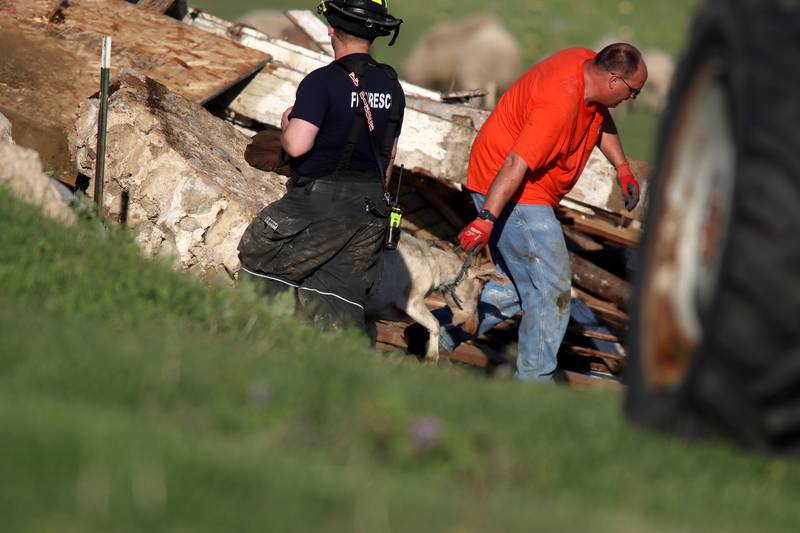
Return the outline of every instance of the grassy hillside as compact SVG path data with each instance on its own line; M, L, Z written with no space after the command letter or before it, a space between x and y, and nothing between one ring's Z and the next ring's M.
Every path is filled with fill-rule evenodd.
M800 524L794 505L800 495L800 464L745 454L718 444L689 445L629 428L620 417L618 395L482 380L470 373L422 367L401 357L374 356L358 334L321 335L287 317L286 302L264 303L246 289L206 288L158 263L142 260L127 234L114 228L103 234L92 221L70 230L44 219L0 190L0 453L2 530L14 533L148 531L190 532L305 531L347 532L450 531L734 532L797 531Z
M396 46L389 48L386 39L376 41L375 52L377 57L401 68L417 40L434 24L462 18L475 11L490 11L496 13L519 39L526 66L559 49L574 46L592 47L601 39L611 36L634 43L642 49L656 47L677 55L683 49L691 16L701 0L675 0L667 2L628 0L394 0L389 2L390 13L405 20ZM616 117L626 150L634 158L652 161L658 118L655 114L640 112ZM252 9L315 9L317 4L310 0L304 4L293 0L193 0L190 4L233 21Z

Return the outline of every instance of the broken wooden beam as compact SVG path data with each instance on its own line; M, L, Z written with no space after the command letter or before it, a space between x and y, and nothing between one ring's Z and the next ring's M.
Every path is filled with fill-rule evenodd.
M598 237L608 242L621 246L631 248L636 247L641 237L641 231L637 229L617 226L605 220L585 214L568 207L562 205L557 208L557 215L562 224L573 229L592 236Z
M595 252L602 251L605 247L590 237L579 232L567 226L562 226L562 230L567 241L568 246L573 246L584 252Z
M271 56L273 60L298 71L303 77L312 71L330 63L332 59L328 55L296 45L280 39L272 38L254 28L244 25L230 22L197 9L190 9L183 20L185 24L236 42L246 47L259 50ZM441 100L440 93L400 80L406 96L414 96L437 101Z
M605 352L595 349L570 344L566 343L564 347L565 349L574 353L577 355L588 357L595 357L606 360L615 361L624 361L627 356Z
M616 343L620 343L619 338L614 335L593 331L582 327L570 326L568 328L568 332L574 334L591 339L599 340Z
M627 307L631 294L631 288L628 282L609 272L599 267L590 261L572 252L569 252L573 282L601 298L623 308Z
M450 103L466 103L475 98L481 98L487 95L487 91L483 90L463 90L461 91L453 91L442 94L442 101Z
M571 290L574 296L581 298L591 310L614 318L621 322L627 323L629 320L629 315L620 309L615 305L609 302L604 301L584 291L577 287L573 286Z
M605 377L594 376L590 374L581 373L568 370L560 370L564 377L571 387L581 390L601 390L621 391L626 388L618 381Z
M396 163L405 165L408 171L457 184L464 182L469 149L477 131L474 123L479 120L475 110L466 106L448 106L446 116L437 116L437 109L444 113L444 108L433 106L440 98L439 93L401 82L404 90L408 96L403 125L403 131L399 141ZM250 27L232 24L202 12L193 11L183 19L186 23L270 54L272 63L252 79L232 101L229 107L231 111L265 124L279 128L283 111L293 104L297 85L311 71L330 63L331 57L276 39L272 39ZM414 96L427 100L425 110L414 109ZM463 107L464 120L453 120L451 114Z
M287 10L283 13L313 42L320 52L332 57L334 53L327 31L328 25L323 22L312 12L308 10Z
M472 341L468 341L459 345L452 353L440 352L440 359L459 362L482 368L507 363L507 359L501 354L491 349L479 346ZM376 324L377 342L386 347L393 347L407 350L408 348L404 334L404 330L410 324L406 322L400 322L378 321Z

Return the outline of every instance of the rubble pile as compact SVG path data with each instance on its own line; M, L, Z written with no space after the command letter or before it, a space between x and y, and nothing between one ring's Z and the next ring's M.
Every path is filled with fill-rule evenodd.
M307 73L331 61L330 47L325 44L322 21L306 11L288 11L287 16L307 38L313 50L187 7L183 0L140 0L139 5L121 0L81 0L68 3L46 0L9 0L0 4L0 32L15 31L24 39L51 51L63 64L81 65L56 98L51 80L20 79L14 90L0 93L0 112L8 108L22 125L48 120L57 132L64 130L73 168L61 169L62 180L75 187L94 178L101 36L112 35L112 91L109 116L104 215L131 228L146 255L171 257L177 269L193 271L205 278L233 280L239 267L235 248L247 224L260 208L284 194L286 177L267 171L272 165L248 164L244 152L256 132L266 139L279 127L282 112L293 103L296 86ZM643 206L630 214L624 211L613 168L598 151L591 158L579 183L558 210L573 257L573 321L559 361L569 380L577 384L595 384L599 375L613 382L625 360L623 344L628 318L625 309L630 294L626 260L639 239ZM475 214L463 188L470 145L489 112L402 81L408 103L395 164L406 167L399 201L405 212L404 231L452 249L456 234ZM504 344L514 337L514 323L509 321L483 339L460 346L450 358L489 368L505 362ZM379 349L407 347L407 323L382 323L379 328ZM646 194L646 164L632 165ZM439 297L428 299L431 307L443 305ZM262 145L263 150L278 150L275 142ZM25 64L13 67L24 73Z

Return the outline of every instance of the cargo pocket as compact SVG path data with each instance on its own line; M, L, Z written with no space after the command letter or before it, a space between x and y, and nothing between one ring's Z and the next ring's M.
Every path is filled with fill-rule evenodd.
M238 246L239 256L241 264L249 270L260 273L277 275L292 281L302 279L304 273L294 272L296 260L294 256L296 248L300 249L299 243L305 231L312 224L310 219L289 214L277 202L262 210L253 220L245 231Z

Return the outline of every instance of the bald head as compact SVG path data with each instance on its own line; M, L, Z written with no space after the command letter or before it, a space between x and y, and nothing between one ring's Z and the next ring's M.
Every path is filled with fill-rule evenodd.
M616 43L603 48L596 56L594 60L595 66L599 69L607 73L618 73L623 76L633 76L643 63L642 55L636 47L626 43Z

